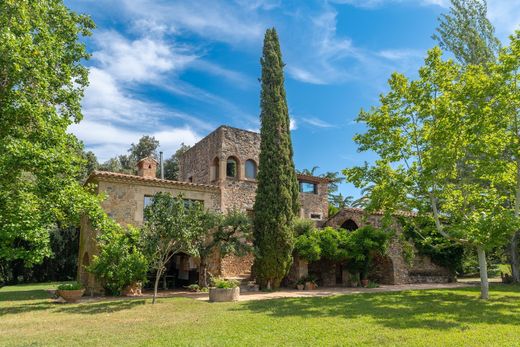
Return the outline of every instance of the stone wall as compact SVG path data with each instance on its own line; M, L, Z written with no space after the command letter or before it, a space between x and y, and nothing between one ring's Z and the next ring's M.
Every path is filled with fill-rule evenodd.
M211 177L211 170L214 159L220 157L222 141L222 134L220 130L222 128L218 128L200 141L183 154L179 160L179 180L182 181L187 182L191 179L192 183L211 184L209 183L215 184L214 180Z
M168 192L175 196L181 195L186 199L202 201L206 209L220 211L220 192L218 187L193 184L127 175L100 172L90 177L89 183L95 183L97 187L97 192L106 195L106 199L102 202L102 206L109 216L123 226L128 225L139 226L143 224L144 201L145 196L152 196L158 192ZM82 218L81 222L80 243L78 258L78 279L87 289L87 293L94 292L100 292L101 286L96 281L93 275L85 271L83 264L92 262L92 256L99 254L96 239L97 231L92 228L87 218ZM215 265L210 269L215 272Z
M402 233L401 226L395 218L392 227L395 233L390 242L386 256L377 258L374 269L369 276L383 284L425 283L426 282L447 282L455 280L449 270L432 262L430 258L426 256L416 255L411 264L408 264L404 257L401 243L398 238ZM382 214L373 214L367 215L362 209L346 208L341 211L326 222L324 226L330 226L338 228L348 221L353 221L359 227L367 225L371 225L377 228L382 227ZM413 218L410 214L406 214L405 217Z
M322 217L318 220L326 220L328 216L328 183L321 182L316 184L318 189L317 194L309 193L300 193L301 213L301 218L311 219L311 214L318 214Z

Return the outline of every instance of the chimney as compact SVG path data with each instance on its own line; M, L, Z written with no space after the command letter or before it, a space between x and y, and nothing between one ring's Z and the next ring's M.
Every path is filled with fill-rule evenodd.
M156 178L157 161L152 157L148 157L141 159L137 164L138 172L138 176L149 178Z
M164 179L164 168L163 157L163 153L164 152L160 151L160 178L163 179Z

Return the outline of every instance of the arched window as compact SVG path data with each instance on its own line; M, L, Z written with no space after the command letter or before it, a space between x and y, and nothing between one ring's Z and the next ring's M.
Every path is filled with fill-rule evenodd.
M341 226L342 229L345 229L349 231L353 231L357 229L358 229L358 225L351 219L349 219L345 221Z
M238 160L234 157L230 157L227 159L226 170L226 176L229 177L234 178L238 178L238 168L239 168L238 164Z
M245 174L246 178L252 179L256 179L257 173L257 166L255 161L250 159L245 162Z
M211 181L215 181L219 179L219 170L220 172L219 163L219 158L217 157L215 157L212 164L210 172L211 180Z

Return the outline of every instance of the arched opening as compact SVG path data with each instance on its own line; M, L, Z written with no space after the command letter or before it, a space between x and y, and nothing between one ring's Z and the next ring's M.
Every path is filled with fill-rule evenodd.
M349 231L353 231L359 228L357 224L351 219L347 219L341 226L341 228Z
M210 179L211 181L215 181L219 179L219 173L220 169L219 167L220 162L218 157L215 157L212 163L210 173Z
M248 159L245 163L245 174L246 178L252 179L256 179L257 175L257 166L255 161L251 159Z
M226 168L226 176L230 178L238 178L238 173L239 165L238 159L235 157L230 157L227 159Z

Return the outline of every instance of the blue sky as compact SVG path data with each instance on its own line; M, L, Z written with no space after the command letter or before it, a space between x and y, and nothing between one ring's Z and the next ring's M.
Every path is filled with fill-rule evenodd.
M337 171L372 160L370 154L358 152L352 137L363 130L363 125L355 122L359 109L377 105L378 95L386 90L386 80L393 71L414 75L428 49L436 44L431 38L437 24L436 17L447 10L448 0L341 0L303 1L249 0L222 1L110 0L103 1L69 0L65 3L74 10L91 15L98 27L86 42L93 58L87 63L90 68L90 83L83 101L84 121L70 128L101 161L122 153L143 135L154 135L161 143L161 149L168 158L182 142L191 145L222 124L253 130L259 129L260 57L265 29L275 26L279 34L285 64L287 97L293 128L292 133L296 168L319 166L318 172ZM496 27L498 36L504 43L520 22L520 0L488 0L489 16ZM341 190L344 194L358 196L358 192L349 184L343 184Z

